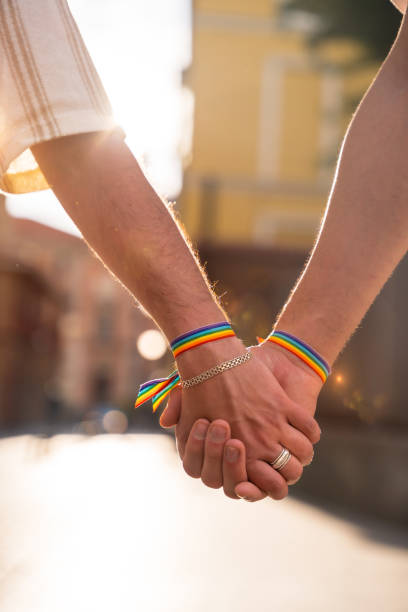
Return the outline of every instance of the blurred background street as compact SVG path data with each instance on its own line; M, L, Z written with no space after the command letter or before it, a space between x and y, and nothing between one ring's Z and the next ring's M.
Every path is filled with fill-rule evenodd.
M166 339L85 245L77 229L49 190L26 195L0 195L0 608L2 612L108 611L213 612L327 612L408 612L408 366L408 258L403 260L340 357L319 399L317 416L323 433L315 458L289 500L252 505L229 500L183 475L171 436L163 435L149 405L132 410L140 382L167 375L173 366ZM239 336L249 345L269 332L310 252L327 200L342 139L358 103L386 55L402 17L388 0L69 0L69 4L105 86L127 142L158 192L174 204L174 211L189 234ZM7 179L13 185L13 168Z
M4 612L86 612L90 610L130 612L230 611L241 612L318 612L371 611L406 612L408 599L408 531L372 520L361 520L349 514L341 516L292 499L277 503L270 500L255 504L229 500L183 474L171 437L156 435L97 436L59 435L46 440L27 435L1 440L0 445L0 538L0 609Z

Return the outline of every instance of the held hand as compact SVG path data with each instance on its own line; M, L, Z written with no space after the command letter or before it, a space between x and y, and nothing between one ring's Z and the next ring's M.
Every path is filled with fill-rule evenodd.
M187 473L199 476L200 462L196 452L190 453L192 438L190 433L194 423L200 418L205 418L209 423L222 418L230 424L233 436L245 444L247 455L247 467L249 479L259 488L250 483L241 484L237 492L242 496L261 498L260 488L276 499L282 499L287 493L287 481L294 482L302 475L302 465L309 463L313 455L313 444L319 439L320 431L312 416L313 410L311 400L307 410L291 398L285 389L289 367L296 370L301 378L308 375L283 355L280 349L272 347L253 347L251 361L182 393L182 407L176 430L178 449ZM241 342L235 339L222 347L220 343L205 354L195 356L195 364L181 363L179 367L183 378L199 373L208 367L242 353L245 349ZM201 461L204 482L213 487L219 487L223 483L220 454L212 459L210 471L206 466L205 454L212 452L209 445L211 440L209 436L205 446L204 457ZM293 456L282 472L278 473L267 462L273 462L282 450L282 446L290 450ZM178 416L175 411L176 401L171 402L160 420L164 427L173 425ZM273 370L277 371L283 382L279 381ZM220 438L218 444L225 442ZM215 434L217 429L213 423Z
M223 486L225 495L233 499L239 498L234 490L238 482L247 485L243 496L249 501L257 501L262 499L267 495L251 483L247 482L246 459L245 445L239 440L230 439L230 427L227 422L219 419L210 424L207 419L200 419L194 423L187 442L183 459L183 465L187 474L194 478L201 478L204 484L212 488L219 488ZM165 427L170 427L176 425L180 415L181 407L181 389L175 389L171 394L165 411L160 422Z
M289 398L296 403L310 416L314 416L316 409L317 400L322 387L322 383L318 376L313 373L308 366L284 349L267 341L257 347L265 363ZM251 501L256 501L261 498L259 496L259 491L255 491L255 486L249 482L243 482L236 485L235 491L238 495ZM309 434L304 429L304 432L314 444L318 442L320 438L320 429L315 420L310 421L311 426ZM308 465L308 463L304 463L303 466ZM301 473L296 481L300 479ZM288 484L295 484L293 481Z

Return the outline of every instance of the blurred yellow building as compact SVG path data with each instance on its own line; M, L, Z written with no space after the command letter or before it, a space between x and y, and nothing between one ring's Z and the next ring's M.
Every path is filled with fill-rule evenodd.
M186 172L181 204L182 218L192 239L201 244L268 247L290 249L310 249L327 197L342 137L351 114L349 101L359 96L372 76L373 70L350 70L351 63L359 57L359 46L348 42L333 43L313 52L307 44L307 32L316 25L304 16L285 15L281 10L282 0L195 0L193 26L193 63L185 78L195 97L193 151Z
M200 256L240 336L248 344L256 343L255 336L268 334L302 267L314 240L329 192L341 143L352 113L378 66L361 63L363 49L353 42L336 40L314 49L308 45L308 32L317 25L303 14L284 14L282 0L195 0L193 24L193 61L184 82L194 93L194 133L191 159L187 159L183 192L180 201L181 218L198 249ZM402 467L408 458L406 397L407 393L406 358L401 351L408 341L408 326L404 324L408 300L406 281L408 263L406 259L371 309L335 366L335 375L330 378L319 399L318 417L324 432L316 460L297 486L296 491L392 519L407 521L408 486ZM387 483L387 492L378 496L378 473L383 487Z

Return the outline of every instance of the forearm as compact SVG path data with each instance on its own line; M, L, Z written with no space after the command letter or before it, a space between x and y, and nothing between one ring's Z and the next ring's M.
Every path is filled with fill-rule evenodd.
M400 12L404 14L406 10L407 6L407 0L391 0L391 1L400 11Z
M84 134L43 143L32 148L33 152L52 189L89 244L115 276L126 286L163 330L169 339L192 328L222 320L225 316L213 296L195 258L166 205L157 195L143 174L134 157L121 139L114 135L102 134Z
M407 250L408 240L408 175L407 171L408 147L408 52L407 33L403 28L394 47L361 104L350 126L344 142L332 191L319 237L307 267L277 322L277 328L291 332L308 342L330 361L334 360L364 315L383 285Z

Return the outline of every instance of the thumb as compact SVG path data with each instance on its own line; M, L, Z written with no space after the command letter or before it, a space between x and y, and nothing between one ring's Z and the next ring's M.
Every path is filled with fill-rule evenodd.
M168 402L160 418L160 425L164 428L168 428L177 425L180 417L181 407L181 388L176 388L170 393Z

